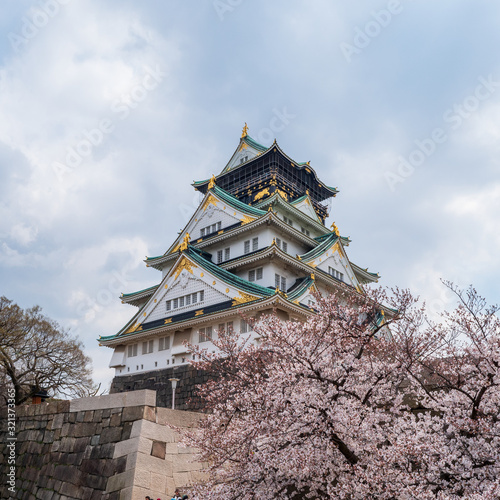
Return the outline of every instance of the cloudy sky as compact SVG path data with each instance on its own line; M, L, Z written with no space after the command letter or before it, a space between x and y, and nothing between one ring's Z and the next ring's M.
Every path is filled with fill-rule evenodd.
M144 267L143 258L164 253L194 211L198 198L190 184L220 171L236 147L245 121L251 136L269 146L275 136L283 150L297 161L309 161L323 181L341 191L332 203L331 218L352 241L348 250L351 260L382 275L381 285L408 287L428 300L432 311L454 303L439 279L450 279L463 287L472 284L492 302L499 302L500 194L500 3L486 0L397 0L346 2L339 0L222 0L176 1L18 0L3 3L0 19L0 293L26 308L39 303L47 314L80 336L94 361L95 379L108 384L110 349L97 347L97 336L114 334L136 310L119 302L119 292L130 292L158 283L160 272Z

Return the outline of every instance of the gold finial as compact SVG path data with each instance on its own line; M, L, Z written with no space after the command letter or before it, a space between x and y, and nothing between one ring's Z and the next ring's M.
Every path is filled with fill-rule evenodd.
M309 167L310 165L310 161L307 161L306 163Z
M212 175L212 176L209 182L208 187L209 191L211 188L212 190L215 185L215 179L216 181L215 175Z
M269 205L268 210L268 212L271 212L272 210L272 205Z
M385 311L383 310L381 310L381 315L384 316L385 316Z
M180 253L181 252L187 249L188 245L190 241L190 237L189 233L185 233L187 234L185 235L182 243L179 248Z
M248 127L246 121L245 124L243 128L241 138L243 138L247 136L248 134Z
M309 191L310 190L306 189L306 195L309 196Z
M315 280L315 276L314 273L311 273L310 278L313 280Z
M340 234L339 230L335 223L334 221L331 226L332 230L332 232L334 232L339 238Z
M273 238L272 245L276 245L276 238Z
M280 291L279 287L276 287L275 292L275 294L279 294L280 292Z

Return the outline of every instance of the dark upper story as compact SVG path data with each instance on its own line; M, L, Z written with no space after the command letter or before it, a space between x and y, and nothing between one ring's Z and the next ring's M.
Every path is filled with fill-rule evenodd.
M257 155L230 168L226 167L214 180L217 185L237 198L244 203L251 205L267 198L278 192L290 202L308 194L318 215L323 222L328 215L327 207L322 202L336 195L338 191L322 183L308 163L298 163L289 158L275 142L271 147L260 151ZM194 187L205 194L208 190L209 180L194 183ZM244 142L260 146L248 136L242 138L240 144Z

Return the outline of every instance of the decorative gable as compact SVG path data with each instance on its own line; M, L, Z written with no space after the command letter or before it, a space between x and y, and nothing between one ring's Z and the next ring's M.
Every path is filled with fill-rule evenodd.
M347 258L340 249L340 246L337 244L328 252L323 256L317 259L319 261L317 267L335 278L356 288L359 288L359 283Z
M189 240L193 242L212 234L216 234L231 226L240 223L244 224L253 221L257 216L250 216L242 210L232 205L232 203L216 193L215 190L209 190L204 199L189 222L176 239L173 245L170 249L169 253L173 253L179 250L184 239L189 233Z
M318 216L312 205L311 201L308 195L307 195L291 203L293 206L312 219L316 222L322 223Z
M231 274L223 270L217 271L223 275L227 274L229 278L227 280L209 270L211 265L214 269L219 269L207 261L202 266L184 253L182 253L147 304L139 311L127 332L141 331L143 327L148 328L148 324L162 320L168 325L172 316L190 313L196 316L204 314L206 309L219 304L227 308L262 298L249 293L235 284L231 283ZM270 293L266 288L261 290ZM233 280L239 280L235 275Z
M240 142L236 150L223 170L224 173L240 165L249 161L268 149L255 141L249 136L244 132L240 140Z

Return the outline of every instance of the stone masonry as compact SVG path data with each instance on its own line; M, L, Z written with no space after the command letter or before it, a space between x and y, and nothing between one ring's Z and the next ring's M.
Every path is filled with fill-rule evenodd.
M203 477L203 465L193 460L195 450L178 446L179 434L174 428L193 428L202 417L200 414L157 407L155 391L143 390L132 392L17 407L16 483L15 492L8 491L6 467L6 439L3 435L0 446L0 463L2 467L1 498L53 500L93 499L114 500L143 500L146 494L155 498L170 499L176 487L184 487Z
M176 390L175 403L175 407L182 410L198 411L203 410L203 405L201 400L196 393L197 386L206 383L209 378L205 372L188 364L174 367L136 374L115 376L112 382L110 392L114 393L141 390L147 389L156 391L157 397L157 406L171 408L172 396L172 392L170 378L175 378L179 379Z

